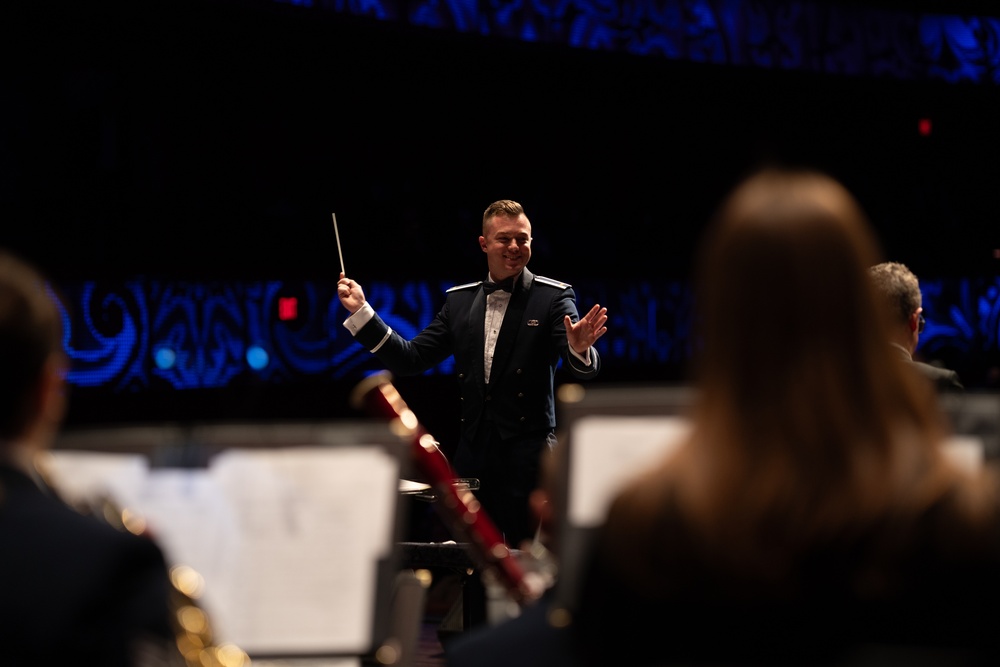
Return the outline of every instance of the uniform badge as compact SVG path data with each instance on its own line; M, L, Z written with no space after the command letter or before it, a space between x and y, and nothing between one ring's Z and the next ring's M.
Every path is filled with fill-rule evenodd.
M539 320L535 319L530 319L528 320L527 321L527 326L532 327L539 326Z

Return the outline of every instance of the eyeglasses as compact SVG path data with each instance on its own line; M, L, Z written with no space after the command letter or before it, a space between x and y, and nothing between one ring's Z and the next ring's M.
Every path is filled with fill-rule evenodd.
M925 318L922 314L918 313L917 330L918 334L923 332L925 328L926 322Z

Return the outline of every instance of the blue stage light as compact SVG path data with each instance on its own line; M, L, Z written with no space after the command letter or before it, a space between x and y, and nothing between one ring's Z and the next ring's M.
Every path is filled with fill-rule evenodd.
M247 362L251 368L258 371L264 369L269 364L269 355L264 349L255 345L248 347L246 354Z
M154 354L155 362L158 368L165 370L172 368L176 362L176 354L172 349L165 347L161 347L156 350Z

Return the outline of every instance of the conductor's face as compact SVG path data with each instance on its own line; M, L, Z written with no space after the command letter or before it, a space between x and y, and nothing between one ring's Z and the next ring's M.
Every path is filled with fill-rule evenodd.
M487 254L489 271L495 280L501 280L519 274L531 257L531 226L526 216L522 214L516 217L504 217L496 216L489 220L486 226L486 235L479 237L481 248Z

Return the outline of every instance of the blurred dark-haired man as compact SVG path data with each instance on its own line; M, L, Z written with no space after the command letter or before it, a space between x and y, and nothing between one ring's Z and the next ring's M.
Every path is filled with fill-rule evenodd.
M39 271L17 257L0 250L0 571L5 573L0 619L0 664L13 666L44 665L100 665L104 667L146 667L185 664L176 644L170 604L171 586L163 552L151 539L119 529L101 519L83 514L64 502L46 480L41 460L52 444L62 422L66 406L65 387L66 360L62 346L61 316L55 300Z

